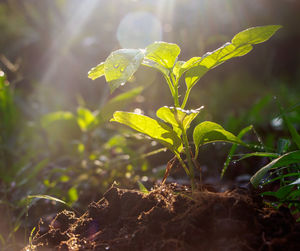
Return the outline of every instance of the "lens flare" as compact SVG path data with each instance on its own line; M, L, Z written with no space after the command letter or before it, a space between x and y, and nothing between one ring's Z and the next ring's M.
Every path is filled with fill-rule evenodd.
M159 41L162 40L162 27L159 19L152 14L148 12L137 11L139 12L132 12L126 15L121 21L118 27L117 32L117 38L121 47L126 48L143 48L155 41Z

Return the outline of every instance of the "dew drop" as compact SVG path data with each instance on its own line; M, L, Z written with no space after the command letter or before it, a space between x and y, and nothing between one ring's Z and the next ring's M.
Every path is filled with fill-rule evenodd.
M113 67L117 69L120 65L118 62L117 64L112 65L115 66Z
M121 74L122 73L126 70L125 69L123 66L120 70Z
M105 249L105 250L109 250L110 248L110 246L106 246Z

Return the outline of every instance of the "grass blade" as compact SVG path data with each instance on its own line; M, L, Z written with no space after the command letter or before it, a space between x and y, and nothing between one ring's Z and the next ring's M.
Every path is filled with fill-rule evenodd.
M222 179L228 167L233 155L234 155L234 154L236 150L238 145L237 144L233 144L230 150L221 173L221 179ZM248 126L241 130L239 134L238 133L237 138L241 139L246 133L253 129L253 125L249 125L251 126Z

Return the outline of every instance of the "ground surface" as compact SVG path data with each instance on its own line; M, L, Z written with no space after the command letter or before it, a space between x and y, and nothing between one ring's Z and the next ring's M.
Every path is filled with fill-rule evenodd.
M231 250L300 250L300 225L296 224L288 209L283 207L278 211L264 206L259 197L244 189L237 189L221 193L206 190L202 191L196 191L193 195L184 187L172 184L159 187L147 194L136 191L120 189L113 187L107 191L100 201L91 203L87 211L81 217L77 217L73 212L63 211L57 215L48 228L47 233L40 233L35 236L31 245L32 250L129 250L171 250L202 250L206 251Z

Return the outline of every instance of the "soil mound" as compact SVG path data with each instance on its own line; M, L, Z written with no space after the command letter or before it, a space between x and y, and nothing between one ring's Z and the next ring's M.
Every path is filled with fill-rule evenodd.
M221 251L244 250L300 250L300 226L296 224L288 209L282 206L279 211L265 207L262 203L259 196L255 196L245 189L237 189L221 193L209 191L197 191L192 195L187 188L173 184L157 187L146 195L138 191L120 189L113 187L108 190L100 201L91 203L88 209L81 217L76 217L75 213L66 210L59 213L51 223L46 233L37 233L34 237L31 246L32 250L100 250L109 251L157 250L186 250Z

